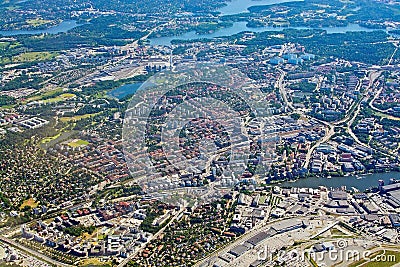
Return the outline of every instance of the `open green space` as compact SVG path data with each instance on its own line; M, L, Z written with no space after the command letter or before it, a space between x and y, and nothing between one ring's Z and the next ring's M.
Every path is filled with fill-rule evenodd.
M10 42L0 42L0 50L5 50L6 49L10 46Z
M13 60L12 60L14 63L29 62L43 61L50 60L56 57L58 54L54 52L26 52L13 57Z
M89 144L89 142L85 140L77 139L78 140L74 140L71 142L67 144L71 147L76 147L85 146Z
M62 89L60 88L56 88L58 89L48 91L31 97L26 100L26 102L36 101L42 99L46 99L54 97L62 93Z
M57 135L49 137L42 139L41 143L41 147L44 149L46 149L55 145L56 144L63 142L71 138L76 132L74 131L65 131L67 132L58 133Z
M45 25L51 22L50 20L46 20L39 18L35 18L37 19L29 19L25 22L28 22L26 23L32 26L37 27L44 25Z
M65 122L77 121L82 119L86 119L97 115L100 113L94 113L92 114L87 114L81 115L70 117L62 117L61 116L60 121Z
M46 99L42 102L47 103L53 103L62 101L75 97L75 94L69 93L65 93L63 94L62 94L58 96L52 98Z
M367 267L388 267L393 266L400 262L400 252L398 251L386 250L381 250L376 252L375 252L368 256L369 260L365 259L358 261L348 265L350 267L356 267L360 266Z
M32 198L25 200L20 207L20 209L22 209L27 206L31 208L35 208L40 204L38 203Z

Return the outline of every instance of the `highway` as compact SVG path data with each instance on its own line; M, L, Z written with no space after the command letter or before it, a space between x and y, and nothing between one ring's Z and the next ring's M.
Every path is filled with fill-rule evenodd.
M282 97L284 101L285 105L286 106L291 110L295 110L295 109L290 101L288 101L287 96L286 90L283 81L286 74L285 71L282 70L278 68L277 70L280 72L280 75L276 84L276 88L277 86L279 88L279 92Z
M311 159L312 154L316 147L317 147L321 144L326 142L330 140L331 137L335 134L334 127L332 124L324 121L313 118L315 120L327 126L328 130L328 131L323 138L318 141L311 147L310 148L307 153L304 165L305 168L308 168L309 163ZM309 116L306 117L310 118Z
M48 257L38 252L24 246L12 240L2 236L0 236L0 241L9 245L17 248L32 255L37 258L45 261L56 266L63 267L74 267L73 265L65 264Z
M351 127L358 115L361 109L361 104L364 100L367 101L369 97L368 94L371 90L371 89L375 88L376 80L381 74L381 72L376 72L376 71L370 73L369 78L370 81L368 87L365 92L364 91L363 97L359 102L356 109L352 114L352 117L347 120L347 130L351 137L359 144L367 147L371 149L376 153L380 153L386 156L391 157L393 156L370 147L369 144L366 144L360 141L356 135L352 131ZM373 102L380 93L381 92L383 87L374 95L374 96L372 100L369 102L369 106L373 109L377 109L372 105Z
M397 52L399 47L398 44L398 40L397 42L393 42L393 45L396 47L389 60L387 66L390 66L392 64L394 57Z
M314 119L323 124L327 126L329 130L327 134L310 148L306 156L304 167L308 168L311 158L312 154L316 147L325 142L329 141L334 134L334 127L344 123L348 124L347 125L347 130L350 135L358 144L369 147L370 148L368 144L362 143L352 131L351 126L355 120L360 111L363 100L367 99L369 91L372 89L376 79L380 76L381 72L374 71L369 74L369 86L365 91L362 98L354 103L350 110L342 120L336 121L332 123ZM356 89L361 89L361 82L359 82Z
M359 113L360 112L361 106L358 106L356 111L354 113L354 117L348 121L347 126L347 130L350 135L355 141L357 143L361 145L365 145L370 146L367 144L362 143L354 133L351 128L352 125L355 119Z
M107 70L108 68L118 64L122 62L130 57L129 53L126 54L128 55L122 56L116 61L114 62L109 62L103 65L96 68L91 69L80 78L78 80L74 81L74 83L79 82L77 83L81 82L86 79L90 76L94 76L97 75L103 71ZM139 41L142 41L146 39L159 28L165 26L172 23L174 21L172 20L169 21L163 24L161 24L153 28L144 36L137 40L136 40L129 44L120 47L122 51L130 51L128 50L133 49L137 48ZM55 88L50 82L59 76L59 75L54 76L56 77L52 77L42 82L43 88L39 90L41 91L39 92L46 92L52 90L56 89ZM63 85L67 88L70 83ZM51 85L47 87L45 85ZM62 73L60 75L64 74L66 73Z
M327 126L328 131L326 135L310 148L306 156L304 167L308 167L312 154L312 153L316 147L320 145L320 144L328 141L334 134L334 125L330 123L320 120L311 117L306 115L300 110L298 110L302 115L307 117L308 119L312 119L318 121L318 122ZM290 101L288 101L287 94L283 81L286 73L283 70L279 69L278 70L281 74L276 84L276 85L279 89L279 93L281 94L282 98L284 101L286 106L291 110L296 110ZM320 84L321 80L320 80L318 84Z

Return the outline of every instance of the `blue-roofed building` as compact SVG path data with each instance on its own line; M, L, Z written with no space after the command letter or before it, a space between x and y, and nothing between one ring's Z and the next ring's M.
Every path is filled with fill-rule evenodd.
M269 63L275 65L283 64L284 63L284 59L280 57L275 57L271 59L270 59Z
M300 57L304 60L310 60L315 59L315 55L313 54L305 54Z
M400 227L400 216L397 214L391 214L390 213L389 218L391 222L393 227Z
M303 59L299 58L291 58L286 61L290 64L297 65L301 64L305 61Z
M296 54L292 54L288 53L290 54L284 54L283 57L285 60L293 59L297 59L298 58Z

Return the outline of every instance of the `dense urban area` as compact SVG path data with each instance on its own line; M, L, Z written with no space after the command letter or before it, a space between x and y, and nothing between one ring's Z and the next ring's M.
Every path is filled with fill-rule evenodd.
M80 0L0 0L0 266L20 267L75 266L152 266L240 267L275 266L400 266L400 256L400 2L396 0L231 0L148 0L94 1ZM165 167L168 162L161 137L162 125L173 108L199 95L210 96L233 107L247 127L251 154L239 176L224 173L231 156L226 153L195 173L184 173ZM167 94L149 116L144 140L146 148L138 153L126 153L123 129L128 119L127 110L136 92L149 78L187 66L224 66L240 71L249 81L250 89L261 91L261 104L268 113L268 123L253 120L255 115L234 92L204 82L183 85ZM217 149L225 152L234 144L223 125L199 116L179 134L184 158L190 160L202 158L199 141L213 139ZM191 193L206 188L210 191L201 198L171 203L156 197L170 191ZM267 153L257 140L262 131L274 145ZM162 176L157 180L146 176L149 169ZM137 175L146 181L146 187L139 185ZM262 173L255 171L261 164ZM132 166L141 171L133 173ZM140 160L149 157L147 164Z

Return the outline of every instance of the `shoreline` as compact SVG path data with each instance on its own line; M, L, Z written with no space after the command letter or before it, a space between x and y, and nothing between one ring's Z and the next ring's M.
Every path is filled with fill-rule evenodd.
M331 177L331 178L320 176L310 176L293 180L274 180L269 183L269 185L275 185L285 187L302 187L317 188L320 186L324 186L330 188L339 188L343 186L349 188L353 187L357 189L361 192L368 191L378 187L378 181L383 180L385 184L389 184L391 179L400 179L400 171L390 171L388 172L383 172L367 173L344 176Z

